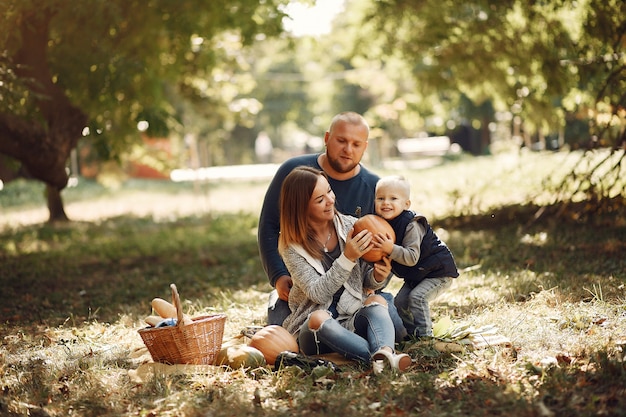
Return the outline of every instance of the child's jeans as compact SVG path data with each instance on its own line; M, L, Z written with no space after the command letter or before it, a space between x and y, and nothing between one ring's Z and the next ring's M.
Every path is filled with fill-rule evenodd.
M432 325L429 303L445 290L451 286L453 278L447 277L442 278L426 278L413 289L406 282L398 292L394 302L407 330L408 334L418 337L429 336L433 336Z

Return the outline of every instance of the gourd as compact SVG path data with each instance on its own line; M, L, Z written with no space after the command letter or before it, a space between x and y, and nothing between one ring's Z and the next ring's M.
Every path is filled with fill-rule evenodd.
M147 324L153 327L160 323L163 319L163 317L154 315L149 315L151 316L147 316L144 320Z
M266 361L262 352L255 348L247 345L240 345L238 346L229 346L222 348L216 357L215 364L221 366L227 366L233 369L246 368L258 368L266 365Z
M152 307L157 314L163 318L177 318L177 311L175 306L167 301L163 299L159 298L154 298L151 303ZM183 324L185 325L193 323L191 317L186 314L183 314Z
M256 332L252 337L249 343L249 346L256 348L262 353L266 361L270 365L274 365L276 358L279 353L286 351L297 353L300 351L295 337L284 328L278 325L268 325Z
M395 242L395 232L389 223L383 218L377 215L369 214L358 219L353 226L355 235L361 231L366 229L374 235L381 233L385 235L390 235ZM362 259L368 262L378 262L386 255L382 250L374 248L361 256Z

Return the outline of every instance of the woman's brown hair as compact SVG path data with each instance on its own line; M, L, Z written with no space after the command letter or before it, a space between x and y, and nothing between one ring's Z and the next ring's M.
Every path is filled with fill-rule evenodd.
M281 190L280 201L280 222L279 251L282 252L291 244L299 244L303 246L306 251L316 258L321 259L322 255L322 247L316 239L308 220L308 210L310 199L320 176L328 177L324 172L307 166L302 166L296 168L289 173L283 182Z

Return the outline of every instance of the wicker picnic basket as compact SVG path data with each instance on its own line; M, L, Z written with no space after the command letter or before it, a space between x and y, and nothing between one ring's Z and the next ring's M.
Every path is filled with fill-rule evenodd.
M177 311L177 324L173 326L143 328L138 331L143 341L155 362L174 364L195 364L212 365L221 348L226 315L220 314L201 316L192 318L194 323L183 325L183 313L179 295L175 284L171 284L172 298Z

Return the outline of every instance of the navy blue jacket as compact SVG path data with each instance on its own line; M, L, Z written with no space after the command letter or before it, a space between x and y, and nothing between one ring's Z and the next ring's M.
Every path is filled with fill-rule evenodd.
M409 210L405 210L401 215L389 221L390 224L394 230L396 237L395 243L402 246L406 229L410 222L416 221L423 225L426 231L425 235L420 244L420 256L416 265L412 266L404 265L392 260L392 270L395 275L405 280L413 288L422 281L427 278L458 277L459 275L452 253L446 245L438 237L424 216L413 212Z

